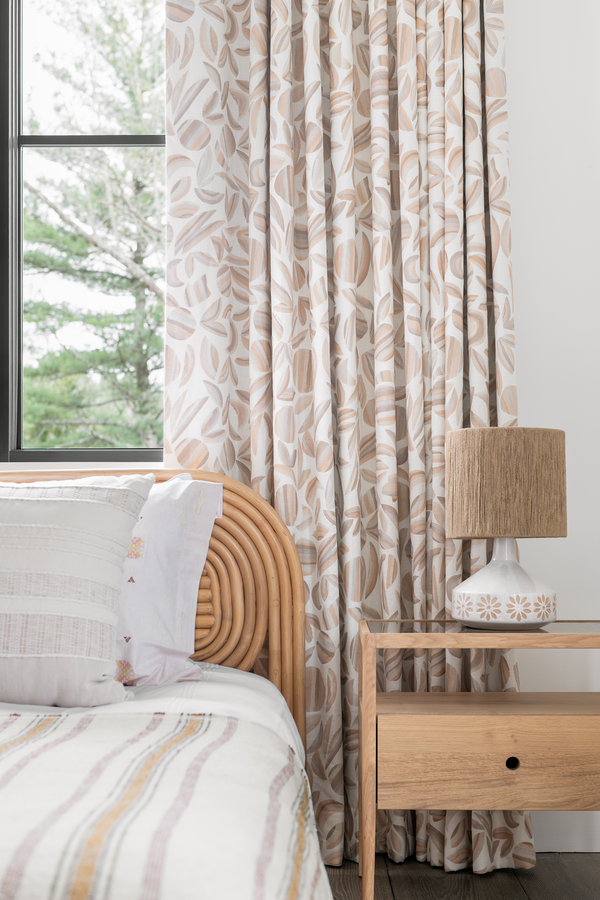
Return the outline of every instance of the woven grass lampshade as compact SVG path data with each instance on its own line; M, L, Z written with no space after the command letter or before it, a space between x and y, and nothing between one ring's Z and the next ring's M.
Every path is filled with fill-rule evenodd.
M526 573L516 560L516 538L543 537L563 537L567 535L566 496L565 433L554 428L468 428L450 433L446 436L446 537L457 539L494 538L493 558L489 564L453 590L452 616L465 624L489 628L536 628L556 618L556 593Z

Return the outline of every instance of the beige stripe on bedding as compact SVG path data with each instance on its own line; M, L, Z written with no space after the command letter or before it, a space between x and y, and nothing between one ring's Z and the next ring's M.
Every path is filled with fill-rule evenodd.
M82 850L67 900L84 900L93 894L94 873L98 859L111 830L141 797L150 778L165 755L186 740L195 736L201 727L202 715L194 715L182 730L160 746L137 768L129 782L124 787L119 798L95 825Z
M0 774L0 900L199 900L332 900L320 855L308 785L303 767L291 748L269 730L250 722L211 714L95 713L0 717Z
M43 744L35 750L18 760L0 779L0 791L30 763L34 760L58 746L79 736L94 720L93 714L77 720L74 728L66 734L59 736L54 740ZM58 719L57 715L54 719Z
M165 858L169 840L175 827L194 796L195 789L204 765L215 752L232 738L237 728L237 720L229 719L224 732L207 747L197 754L186 770L180 790L172 805L164 817L156 831L150 846L143 881L142 897L146 900L156 900L160 896Z
M273 851L277 822L281 808L280 794L294 772L294 754L291 748L288 748L288 761L274 779L269 789L269 803L264 834L255 877L255 889L254 896L255 900L263 900L265 891L266 875Z
M104 773L109 764L127 749L157 729L163 720L162 714L155 714L141 731L114 747L98 761L83 781L69 797L32 829L17 848L12 859L7 868L5 876L0 887L0 900L15 897L27 864L37 846L45 836L72 807L83 799Z

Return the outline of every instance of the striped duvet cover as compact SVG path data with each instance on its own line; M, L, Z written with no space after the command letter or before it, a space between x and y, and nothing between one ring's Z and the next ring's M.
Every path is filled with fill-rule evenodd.
M298 756L280 737L261 725L231 717L207 714L134 712L128 715L89 712L41 714L0 712L0 900L189 900L309 900L331 900L331 893L319 851L308 783Z

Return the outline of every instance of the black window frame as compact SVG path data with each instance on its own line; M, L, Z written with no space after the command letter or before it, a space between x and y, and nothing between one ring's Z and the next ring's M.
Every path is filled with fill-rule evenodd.
M146 463L163 461L163 449L132 448L90 449L21 449L22 406L22 245L22 149L27 147L111 146L124 147L153 147L166 145L166 135L23 135L21 123L22 74L22 0L0 0L0 401L0 463L71 462L84 464L110 462Z

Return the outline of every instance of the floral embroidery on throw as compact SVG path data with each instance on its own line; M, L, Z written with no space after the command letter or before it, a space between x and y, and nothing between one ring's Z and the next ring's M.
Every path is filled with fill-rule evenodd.
M491 598L489 594L485 597L481 596L477 608L480 619L484 619L489 622L492 619L496 619L501 612L501 605L496 597Z
M115 676L115 680L123 684L128 684L134 679L135 675L133 668L129 661L125 660L117 660L117 672Z
M526 619L531 613L531 606L526 597L520 597L520 595L515 595L515 597L510 597L507 606L507 611L511 618L519 622Z
M457 595L456 599L454 602L454 610L456 614L462 618L468 618L474 610L473 611L472 599L463 595Z
M543 595L537 598L533 607L537 617L545 621L549 619L553 611L553 605L550 598Z
M131 540L130 546L126 558L131 559L138 559L141 557L144 543L144 540L141 538L133 536Z

